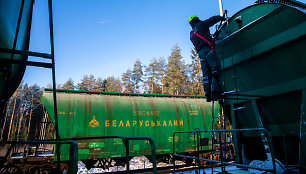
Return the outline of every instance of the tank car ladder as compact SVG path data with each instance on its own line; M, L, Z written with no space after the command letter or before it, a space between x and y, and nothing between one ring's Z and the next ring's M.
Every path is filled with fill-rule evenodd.
M226 133L224 132L212 132L212 155L211 157L213 161L215 156L217 157L217 160L220 160L221 168L221 173L228 173L225 171L225 167L223 163L225 160L226 155L230 156L230 152L228 151L226 151L227 137ZM222 113L221 114L217 113L219 114L214 113L215 102L213 100L212 105L212 130L225 130L225 116L223 110L224 107L223 104L220 104L221 109ZM214 172L213 167L214 169L213 162L212 164L212 173ZM221 103L224 103L224 99L223 98ZM216 126L214 123L218 124L220 126Z

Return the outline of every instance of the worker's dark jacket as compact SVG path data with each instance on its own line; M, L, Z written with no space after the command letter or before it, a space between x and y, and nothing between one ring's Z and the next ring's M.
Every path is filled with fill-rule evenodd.
M209 27L213 26L215 24L223 19L223 17L219 16L213 16L208 19L203 21L202 21L197 18L194 18L190 23L191 26L193 30L190 32L190 38L197 52L198 52L204 47L209 47L210 49L210 45L195 35L192 38L192 35L193 31L197 32L199 34L209 41L210 42L212 41L212 37L210 36L210 32Z

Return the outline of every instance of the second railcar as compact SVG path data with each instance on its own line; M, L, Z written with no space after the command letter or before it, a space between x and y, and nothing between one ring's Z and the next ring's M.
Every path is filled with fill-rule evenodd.
M57 90L58 117L59 123L58 127L61 138L105 136L123 136L127 137L148 136L154 140L157 154L159 155L172 153L173 132L178 131L189 131L198 128L202 130L211 130L213 125L212 120L212 108L211 103L207 103L203 97L189 96L179 96L132 94L80 91L63 90ZM79 141L79 160L107 158L119 158L125 156L125 149L121 139L116 139L104 140ZM174 137L177 143L176 151L183 153L193 151L196 145L194 143L194 135L189 134L187 135ZM151 155L150 146L146 141L131 141L130 146L130 156L145 155ZM42 101L52 121L54 121L54 108L52 94L51 90L46 89L43 94ZM206 150L210 150L211 140L211 133L206 133L201 136L203 142L201 149ZM61 146L61 157L68 160L69 150ZM214 113L218 113L221 107L215 105L214 109Z

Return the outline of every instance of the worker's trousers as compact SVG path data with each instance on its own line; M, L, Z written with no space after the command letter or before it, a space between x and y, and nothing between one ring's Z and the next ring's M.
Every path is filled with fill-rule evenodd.
M221 78L221 64L219 59L214 51L213 51L208 47L206 48L202 48L198 53L200 59L202 72L203 74L203 85L206 97L211 97L211 93L214 92L221 92L220 80Z

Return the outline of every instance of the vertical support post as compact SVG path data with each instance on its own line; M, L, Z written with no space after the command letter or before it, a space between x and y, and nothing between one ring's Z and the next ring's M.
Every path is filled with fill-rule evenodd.
M259 112L259 110L257 104L255 100L251 100L252 107L254 112L255 117L258 123L257 123L259 128L264 128L264 126L262 122L261 116ZM265 152L267 156L268 159L272 159L271 150L269 149L268 142L267 138L265 137L263 133L261 133L261 138L265 148Z
M197 132L193 132L194 143L193 147L194 145L195 151L197 149L196 142L196 138L195 133ZM195 163L195 169L198 162L198 160L196 160ZM196 156L197 152L196 154L193 155Z
M17 25L14 38L13 47L12 49L14 50L16 49L17 41L19 33L21 20L22 15L23 11L24 4L24 0L22 0L19 14ZM14 54L13 52L11 55L11 60L13 60ZM31 24L27 25L30 26L31 26ZM30 19L29 23L31 21Z
M152 152L152 156L153 170L153 174L157 174L157 170L156 159L156 149L154 141L150 138L149 140L151 145ZM174 142L174 139L173 140Z
M235 156L237 163L241 163L241 160L239 154L240 150L239 149L238 142L239 144L238 140L238 136L237 134L239 133L235 132L232 132L233 139L235 152ZM236 123L236 117L234 109L234 104L232 104L230 105L231 115L232 129L238 129Z
M210 160L214 160L214 142L215 144L214 139L214 132L212 132L212 146L211 150L212 154L212 159ZM214 130L214 117L215 119L214 110L214 101L212 101L212 130ZM212 173L213 174L214 163L211 163L211 167Z
M200 174L200 159L199 161L200 155L200 151L199 153L200 148L198 147L200 147L199 140L199 134L198 130L196 130L197 140L197 155L198 161L197 159L198 167L198 171Z
M220 155L220 159L221 163L220 161L221 165L221 173L224 173L225 170L223 164L223 149L222 138L222 134L226 132L219 132L219 143L220 141L219 146Z
M305 116L306 108L305 103L306 105L306 89L303 89L302 92L301 108L300 123L300 129L299 146L299 167L300 165L299 173L305 173L306 169L306 134L306 120Z
M58 130L58 117L57 108L56 89L56 84L55 73L55 69L54 50L54 42L53 25L53 21L52 4L52 0L48 0L49 16L49 21L50 39L51 51L52 69L52 73L53 91L53 98L54 108L55 124L56 140L59 141L60 139L59 133ZM60 169L60 144L56 144L57 163L57 168Z
M225 15L223 13L223 5L222 0L219 0L219 6L220 12L220 16L221 16Z
M173 134L173 173L175 173L175 166L176 168L175 163L175 131Z
M129 140L125 138L124 137L123 142L126 148L126 163L127 167L126 168L126 172L129 174L130 172L129 166L130 168L129 163L129 159L130 161L129 156L129 152L130 154L129 149Z
M77 167L78 161L78 143L74 142L73 142L70 144L71 148L70 146L69 160L69 164L68 173L70 174L74 174L78 172L78 165Z

